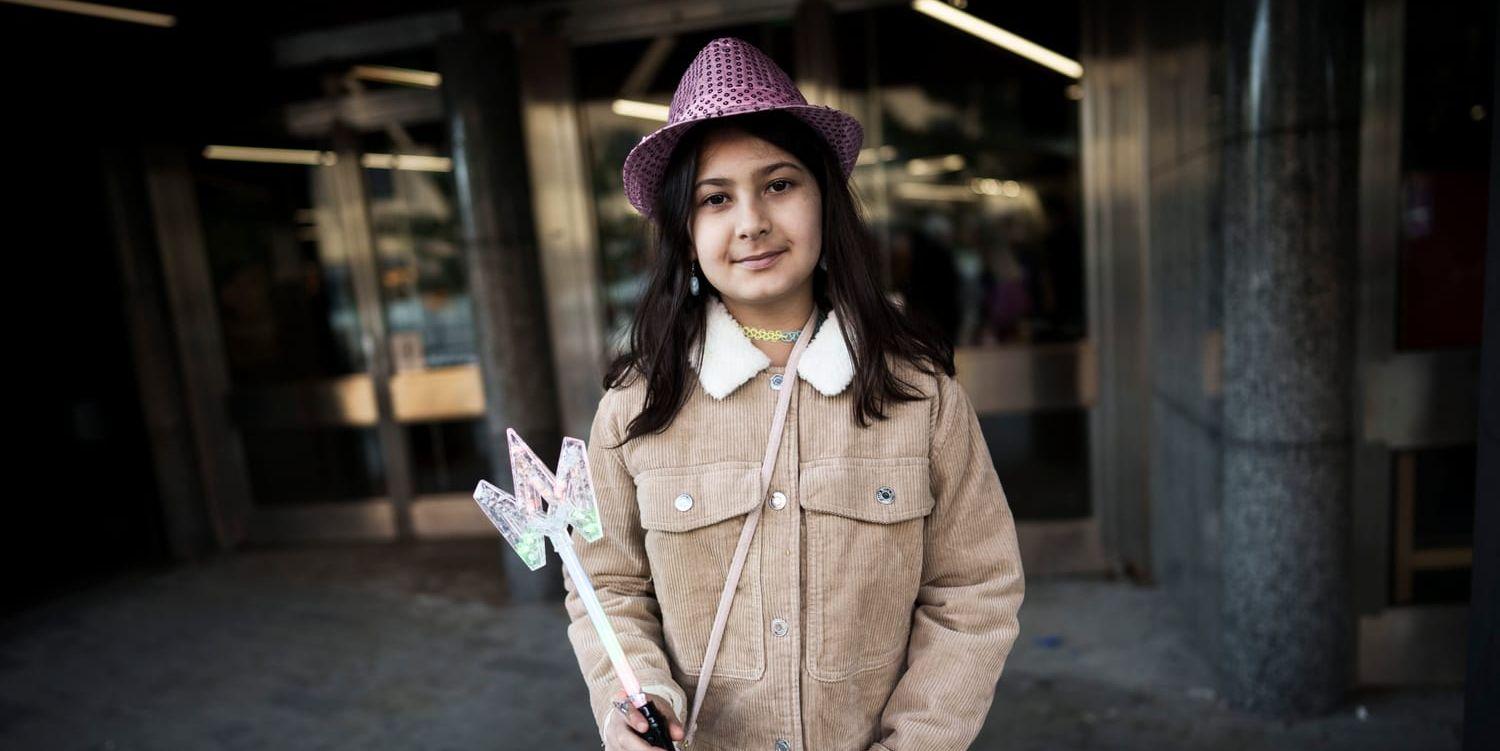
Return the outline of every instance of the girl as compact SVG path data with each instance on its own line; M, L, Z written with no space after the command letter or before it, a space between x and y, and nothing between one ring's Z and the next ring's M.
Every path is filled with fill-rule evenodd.
M863 138L860 123L838 110L810 105L773 61L743 41L723 37L706 45L683 76L671 105L669 124L634 147L623 168L627 197L654 222L658 243L654 271L634 320L631 348L611 365L589 442L589 459L605 537L577 547L645 691L668 721L671 738L694 750L924 751L968 748L983 722L1017 631L1024 584L1012 517L970 402L954 378L953 351L887 301L871 272L874 251L847 183ZM607 750L644 751L644 718L617 691L611 665L568 578L569 630Z

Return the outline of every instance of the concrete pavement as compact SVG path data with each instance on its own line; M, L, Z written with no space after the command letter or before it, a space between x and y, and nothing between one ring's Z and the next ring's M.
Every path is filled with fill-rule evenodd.
M211 562L161 571L140 571L46 602L0 623L0 749L434 749L597 749L597 737L571 649L562 604L507 605L498 561L509 553L497 539L404 545L354 545L240 552ZM1463 699L1458 688L1356 693L1338 714L1297 724L1261 719L1227 709L1214 694L1210 668L1187 644L1161 591L1097 578L1031 578L1022 617L1023 631L998 688L990 718L973 749L1457 749Z

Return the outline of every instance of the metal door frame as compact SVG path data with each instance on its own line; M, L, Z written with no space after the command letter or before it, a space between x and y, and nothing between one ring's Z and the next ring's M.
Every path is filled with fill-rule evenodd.
M1364 58L1360 146L1359 233L1353 442L1351 559L1354 605L1359 617L1359 678L1369 683L1400 683L1462 680L1462 641L1452 637L1463 629L1467 606L1404 606L1399 597L1400 577L1421 568L1449 568L1465 559L1461 549L1418 553L1410 548L1411 449L1469 443L1476 435L1478 350L1398 351L1395 338L1400 245L1402 128L1407 0L1369 0L1365 5Z

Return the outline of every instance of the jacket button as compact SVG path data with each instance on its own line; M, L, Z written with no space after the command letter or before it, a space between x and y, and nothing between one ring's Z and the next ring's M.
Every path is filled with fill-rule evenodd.
M782 387L784 379L783 374L778 373L772 375L770 379L770 385L773 390L778 390Z
M774 491L769 502L772 508L779 510L785 508L787 504L787 497L782 491Z
M895 493L893 489L888 486L881 486L875 493L875 498L879 503L886 504L892 504L895 498Z
M775 746L778 751L790 751L791 745L786 739L777 739Z
M674 502L675 508L680 511L688 511L693 505L693 497L689 494L685 492L677 496Z
M771 620L771 630L772 634L778 637L783 637L788 633L789 627L787 621L778 617Z

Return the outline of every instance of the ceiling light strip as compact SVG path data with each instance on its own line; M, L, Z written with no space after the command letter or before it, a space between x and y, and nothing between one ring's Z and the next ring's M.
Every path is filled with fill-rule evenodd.
M913 0L912 8L937 20L942 21L1060 73L1075 78L1082 78L1083 69L1080 63L1003 29L968 13L936 0Z
M121 8L106 5L70 0L0 0L2 2L60 12L91 16L105 19L166 28L176 26L177 20L174 15Z

